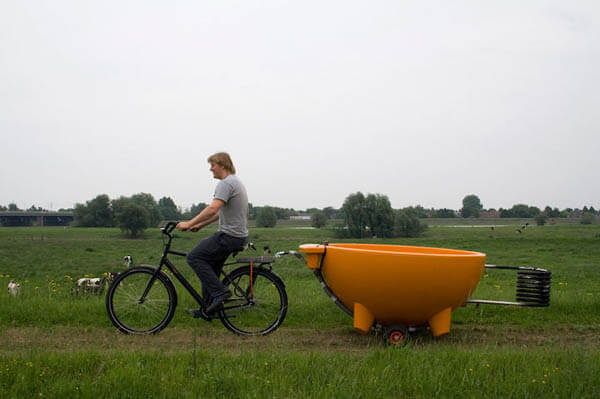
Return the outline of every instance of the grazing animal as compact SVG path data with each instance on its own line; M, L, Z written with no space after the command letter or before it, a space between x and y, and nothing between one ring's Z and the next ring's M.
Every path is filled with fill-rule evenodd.
M108 284L114 280L115 274L108 272L110 273L105 273L104 277L100 278L81 278L77 280L75 287L73 287L72 292L74 295L83 294L88 294L101 295Z
M519 229L517 229L516 232L520 234L523 232Z
M12 296L16 296L19 294L20 290L20 284L16 283L12 280L11 280L8 285L8 294Z
M125 264L126 265L124 266L128 268L132 266L133 260L131 255L128 255L123 258Z

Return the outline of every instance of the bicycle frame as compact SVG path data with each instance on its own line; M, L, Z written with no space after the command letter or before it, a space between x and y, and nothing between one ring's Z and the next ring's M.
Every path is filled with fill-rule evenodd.
M206 306L204 299L194 288L188 281L179 271L173 263L166 257L167 253L165 253L154 275L150 281L148 288L152 285L157 275L161 272L162 266L166 266L166 267L177 279L190 294L198 303L203 310ZM187 254L176 251L169 251L168 253L180 256L187 256Z
M197 302L203 312L207 305L204 299L189 282L179 271L175 265L168 259L168 255L170 254L183 257L187 257L187 253L171 249L171 244L173 237L171 233L174 229L177 223L173 222L169 222L161 231L168 237L168 241L165 243L162 256L158 266L143 294L139 301L143 303L151 287L164 266L170 271ZM254 262L239 261L224 264L224 266L232 265L236 264L241 265L250 265ZM258 263L257 268L261 268L265 263L269 263L271 262ZM226 279L229 275L222 270L221 273ZM234 282L230 280L231 283L237 286Z
M188 278L189 273L181 273L169 256L187 257L187 253L172 249L171 244L175 237L172 233L178 222L170 222L161 229L163 235L163 252L157 266L147 265L140 265L122 273L109 288L106 299L107 312L112 323L122 332L136 334L156 333L166 327L174 315L178 300L175 278L199 305L199 309L186 309L193 317L209 321L218 318L228 330L241 335L266 335L277 329L283 321L287 312L288 302L284 282L272 270L272 265L279 256L295 253L295 251L283 251L270 256L270 252L266 246L264 256L244 257L236 257L242 248L232 253L234 260L223 264L223 267L233 266L232 270L220 270L219 277L231 292L231 298L226 299L217 312L205 313L210 301L205 291L194 288L192 279Z

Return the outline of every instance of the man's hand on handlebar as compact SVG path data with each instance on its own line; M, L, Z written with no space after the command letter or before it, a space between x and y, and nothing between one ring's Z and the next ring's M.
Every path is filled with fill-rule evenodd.
M190 230L191 227L189 222L180 222L176 225L176 229L182 231L186 231Z
M176 230L177 229L181 231L186 231L197 232L200 228L201 227L197 225L193 226L191 223L191 221L187 221L183 222L179 222L176 226Z

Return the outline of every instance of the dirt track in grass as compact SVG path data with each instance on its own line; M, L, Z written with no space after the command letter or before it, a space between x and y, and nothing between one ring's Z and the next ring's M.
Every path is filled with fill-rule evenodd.
M372 333L366 336L359 335L350 328L341 328L324 330L308 329L282 328L271 335L264 337L239 337L221 328L168 328L156 335L146 336L128 336L111 329L62 327L58 326L48 329L33 327L10 327L0 330L0 353L13 353L35 351L98 351L102 352L119 351L136 351L172 353L206 349L237 353L249 350L258 350L312 352L335 352L364 353L377 349L385 348L382 334ZM449 335L434 339L428 331L411 335L411 345L425 349L438 346L456 346L465 348L488 347L527 348L538 347L559 348L570 346L600 347L600 327L578 326L540 329L526 329L522 327L502 326L455 326Z

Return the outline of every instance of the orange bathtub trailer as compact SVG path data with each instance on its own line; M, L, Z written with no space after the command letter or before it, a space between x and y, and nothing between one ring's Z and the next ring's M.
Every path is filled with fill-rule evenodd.
M307 267L322 274L324 282L335 297L353 316L355 330L366 334L375 323L385 326L418 326L429 325L435 337L449 333L450 329L452 311L458 307L463 306L475 289L482 275L486 256L482 253L459 250L410 246L367 244L333 243L325 245L317 244L300 245L300 251L305 254Z

